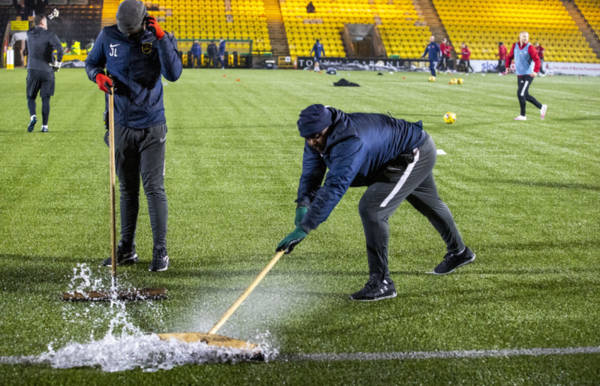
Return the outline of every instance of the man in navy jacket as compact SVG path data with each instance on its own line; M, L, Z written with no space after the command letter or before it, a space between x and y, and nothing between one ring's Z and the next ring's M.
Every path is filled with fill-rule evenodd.
M435 41L435 36L430 36L430 43L426 47L422 57L428 56L429 61L430 65L430 72L433 77L437 76L435 70L436 64L439 60L441 51L439 45Z
M348 114L334 108L321 105L312 105L301 112L298 124L300 135L306 139L303 158L303 168L298 190L295 229L278 244L277 250L284 250L288 253L321 223L325 221L350 186L369 186L358 204L365 234L370 278L364 288L350 296L351 300L372 301L395 297L396 292L388 267L389 217L405 199L427 218L440 234L447 247L447 253L442 262L434 269L433 274L445 274L453 272L456 268L474 261L475 255L463 242L449 209L438 195L432 171L436 158L436 147L430 136L423 130L421 122L410 122L379 114L354 113Z
M167 129L163 103L163 91L161 75L170 81L176 81L182 73L182 64L178 57L175 39L164 32L154 18L147 15L145 6L141 1L125 0L120 5L117 12L117 25L106 27L101 31L86 61L86 69L89 79L97 83L100 90L109 93L114 89L115 99L115 129L116 169L120 184L121 234L117 256L117 264L123 265L136 263L138 259L135 247L135 234L139 205L139 181L141 177L147 199L154 244L153 257L149 271L165 271L169 264L166 241L167 225L167 199L164 187L165 149ZM102 264L110 266L110 259L106 259Z

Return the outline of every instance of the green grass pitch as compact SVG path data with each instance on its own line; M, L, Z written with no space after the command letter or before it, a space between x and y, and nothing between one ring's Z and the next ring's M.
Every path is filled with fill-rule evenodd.
M166 273L148 273L152 247L146 203L142 194L137 239L140 264L118 270L123 279L138 287L168 287L170 299L153 305L132 302L127 306L132 322L146 332L207 331L272 257L277 242L292 230L303 142L295 126L299 111L311 103L328 104L349 112L378 112L409 120L420 120L446 155L439 156L434 172L440 194L451 209L465 241L477 254L476 262L442 278L427 275L444 257L444 244L424 217L405 202L391 218L390 267L399 295L395 299L372 303L352 303L346 298L368 280L365 247L357 205L364 188L352 188L325 222L290 254L285 256L219 333L246 340L266 331L282 355L321 353L373 353L581 347L599 346L600 294L600 78L552 76L534 80L530 93L549 106L547 118L541 122L537 109L528 104L528 122L512 121L518 113L515 76L463 75L464 85L449 85L447 74L430 84L427 73L405 73L341 72L334 76L306 71L228 70L185 70L179 82L165 84L165 103L168 127L166 185L169 202L168 248L172 266ZM86 263L99 275L98 263L109 254L108 148L103 144L103 95L80 69L63 69L57 74L48 134L26 132L28 116L25 93L25 70L0 71L0 327L0 357L36 355L71 341L85 342L105 334L107 305L64 304L61 300L77 263ZM97 368L56 369L40 365L0 365L0 383L53 384L426 384L596 384L600 379L600 354L356 361L295 361L187 366L151 373L138 370L106 374ZM360 84L361 88L335 88L331 84L341 77ZM457 113L457 123L447 126L441 118L447 110Z

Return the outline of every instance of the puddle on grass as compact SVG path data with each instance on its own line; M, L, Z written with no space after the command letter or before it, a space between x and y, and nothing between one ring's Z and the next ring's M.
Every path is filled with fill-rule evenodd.
M8 357L0 357L0 363L25 364L47 364L55 368L97 367L107 372L115 372L139 368L145 371L167 370L178 366L190 364L233 363L255 359L261 354L260 360L268 361L278 356L278 350L269 343L271 337L269 333L258 334L251 340L257 344L256 348L247 350L215 347L202 342L188 343L172 339L167 341L161 340L158 335L145 333L133 323L131 313L135 312L136 318L147 318L149 323L159 329L163 324L162 318L163 306L150 300L129 303L114 296L109 302L67 302L63 304L62 315L67 331L77 330L89 335L89 340L83 343L61 340L56 340L48 345L48 351L38 356ZM117 288L112 287L110 275L96 274L85 264L79 264L75 267L67 292L75 292L106 291L107 287L116 293ZM129 288L123 275L119 280L120 288ZM128 309L127 304L136 304Z

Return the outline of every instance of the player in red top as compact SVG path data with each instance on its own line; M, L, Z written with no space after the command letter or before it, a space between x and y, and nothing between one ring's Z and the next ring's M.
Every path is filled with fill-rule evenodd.
M448 71L449 69L450 58L451 52L453 48L450 44L446 38L445 37L440 45L441 57L441 61L438 68L441 71Z
M459 66L464 66L464 70L467 74L469 71L474 72L474 71L470 64L470 58L471 52L469 48L467 46L465 42L464 41L461 45L461 58L459 64Z
M535 45L536 51L537 49L538 56L541 62L540 71L539 73L543 75L545 75L544 66L544 52L545 48L538 42L536 42Z
M502 43L504 42L499 42L498 45L498 64L497 69L500 74L506 70L506 61L507 51L506 46Z

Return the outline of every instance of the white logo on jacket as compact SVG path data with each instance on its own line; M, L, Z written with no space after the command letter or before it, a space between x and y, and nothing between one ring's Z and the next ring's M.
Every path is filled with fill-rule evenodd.
M113 57L117 57L117 51L116 47L120 45L121 44L109 44L110 50L109 56Z

